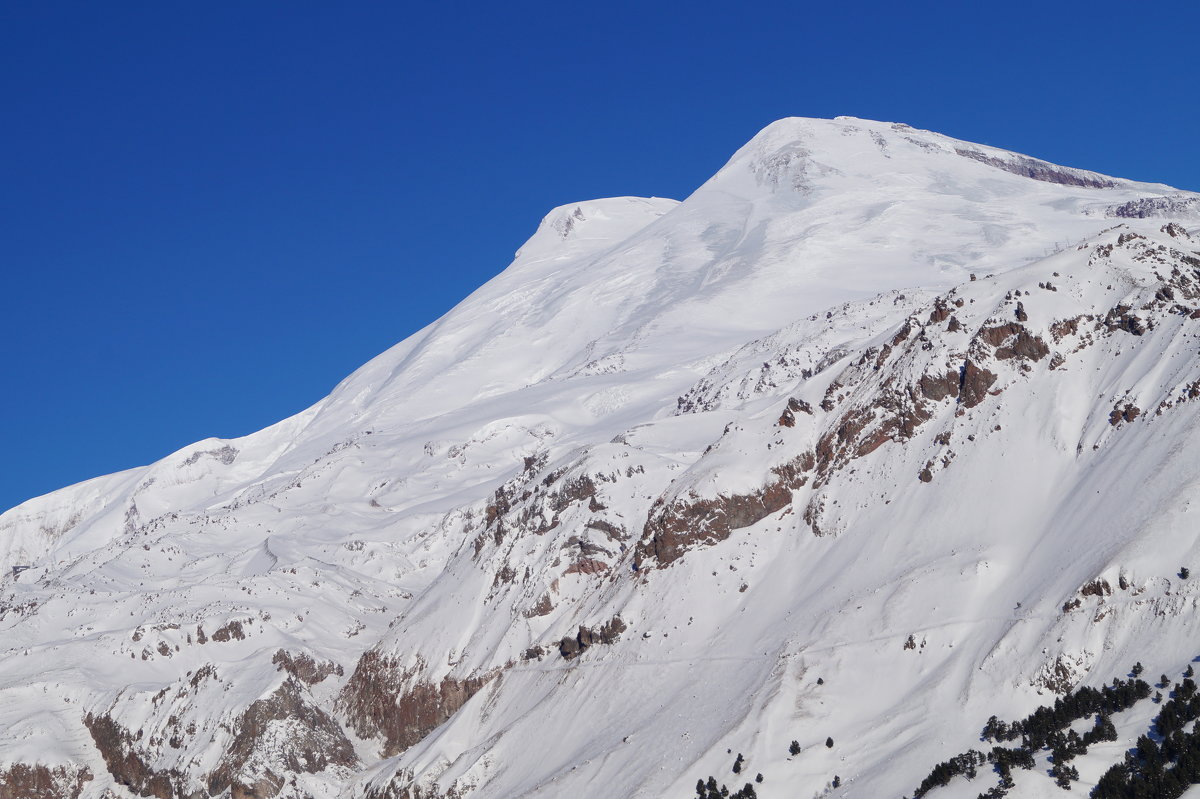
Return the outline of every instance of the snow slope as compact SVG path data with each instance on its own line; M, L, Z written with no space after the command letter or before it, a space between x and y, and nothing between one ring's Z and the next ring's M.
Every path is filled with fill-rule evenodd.
M1106 683L1140 659L1150 673L1180 673L1197 652L1195 584L1176 575L1198 552L1190 502L1200 476L1193 398L1200 395L1200 197L1164 186L1118 180L894 124L845 118L781 120L765 129L684 202L626 197L579 203L552 210L509 267L441 319L360 368L313 408L241 440L199 442L147 467L78 484L0 515L0 791L40 765L54 796L417 797L693 796L698 777L733 783L732 755L742 752L760 797L909 795L934 763L975 745L987 717L1019 718L1071 685ZM1048 777L1021 773L1011 796L1059 795ZM1130 741L1146 730L1142 705L1117 726ZM972 797L984 789L964 781L939 791Z

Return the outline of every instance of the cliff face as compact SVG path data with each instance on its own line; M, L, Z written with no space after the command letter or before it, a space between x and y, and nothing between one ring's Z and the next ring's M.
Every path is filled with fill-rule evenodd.
M30 765L18 763L10 766L0 775L0 799L59 799L63 797L74 799L80 795L85 784L94 778L86 768L73 768L60 766L51 768L41 765Z
M1197 196L1054 165L896 124L786 119L763 131L686 202L619 198L556 208L507 270L438 322L364 366L314 408L242 440L199 442L148 467L72 486L0 516L0 567L30 566L0 588L0 797L370 798L692 795L698 778L727 772L739 751L763 798L829 791L848 796L907 795L935 763L974 744L987 717L1016 718L1078 685L1107 683L1140 659L1151 673L1181 671L1193 656L1199 589L1181 574L1198 552L1189 503L1200 478L1195 411L1200 393L1200 241ZM1132 710L1118 720L1119 746L1134 742L1147 721ZM1037 774L1018 778L1009 795L1041 796ZM1098 779L1103 751L1081 760L1081 784Z

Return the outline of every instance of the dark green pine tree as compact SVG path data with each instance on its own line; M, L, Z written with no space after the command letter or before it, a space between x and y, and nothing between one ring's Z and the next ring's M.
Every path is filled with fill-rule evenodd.
M1095 726L1096 738L1097 741L1117 741L1117 732L1111 717L1105 714L1100 716Z

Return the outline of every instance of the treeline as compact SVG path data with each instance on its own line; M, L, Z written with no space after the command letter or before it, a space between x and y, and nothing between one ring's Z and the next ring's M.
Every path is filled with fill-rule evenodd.
M1136 676L1142 672L1139 664L1130 680L1114 679L1112 684L1101 688L1083 687L1056 699L1053 705L1039 707L1024 719L1007 723L992 715L982 729L981 739L995 744L1020 740L1019 746L1009 747L997 745L986 753L970 750L936 765L912 794L913 799L920 799L932 789L946 785L959 775L974 780L980 767L989 763L998 777L998 784L978 796L982 799L1001 799L1014 787L1013 768L1031 770L1036 766L1036 754L1048 749L1053 763L1050 773L1060 787L1067 789L1079 778L1078 771L1069 761L1085 752L1095 742L1116 740L1117 735L1110 715L1129 708L1151 695L1151 686ZM1095 715L1095 724L1081 736L1070 727L1075 721Z
M984 726L982 736L984 740L1011 741L1022 737L1022 748L1033 750L1046 749L1050 737L1076 721L1090 715L1109 716L1127 709L1151 695L1151 686L1139 678L1126 681L1114 679L1112 685L1098 689L1085 686L1056 699L1054 705L1040 707L1023 720L1007 724L992 716Z
M1184 794L1191 785L1200 784L1200 728L1185 733L1184 727L1200 718L1200 699L1195 682L1188 676L1175 686L1170 699L1163 704L1152 726L1153 737L1142 734L1133 750L1127 753L1123 762L1114 765L1101 777L1092 793L1093 799L1176 799Z
M1098 688L1084 686L1055 699L1054 704L1039 707L1023 719L1007 723L992 715L981 730L981 740L994 745L988 751L968 750L934 766L910 797L917 799L961 776L973 781L985 765L997 776L996 784L978 795L978 799L1003 799L1015 786L1013 769L1034 770L1042 752L1049 755L1049 775L1059 787L1068 790L1080 775L1071 761L1087 753L1089 746L1119 739L1112 717L1151 696L1153 688L1139 677L1144 670L1140 663L1134 666L1130 680L1114 679L1111 684ZM1200 784L1200 722L1200 692L1194 679L1194 670L1189 666L1182 680L1174 685L1166 702L1158 692L1153 700L1161 706L1148 735L1142 735L1123 760L1106 771L1091 792L1092 799L1178 799L1193 785ZM758 799L752 782L734 792L711 777L696 783L696 799ZM1093 716L1093 725L1081 734L1072 725ZM732 767L735 774L741 773L745 760L739 753ZM1165 691L1171 682L1164 674L1157 685ZM787 751L794 757L801 749L794 740ZM835 777L830 787L840 788L841 778ZM759 773L754 781L763 782Z
M714 777L710 776L707 781L701 780L697 782L696 790L698 799L757 799L757 794L752 783L747 782L743 788L731 793L725 785L718 785Z

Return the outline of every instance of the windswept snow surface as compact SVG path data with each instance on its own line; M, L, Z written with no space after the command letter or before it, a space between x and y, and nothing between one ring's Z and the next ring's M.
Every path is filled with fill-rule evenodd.
M1190 506L1199 489L1200 197L1060 166L893 123L784 119L766 128L685 201L622 197L555 208L506 269L438 321L363 366L314 407L244 439L201 441L147 467L89 481L25 503L0 516L0 771L19 763L89 769L79 796L465 797L689 797L709 774L735 789L760 772L759 797L909 795L933 764L975 746L987 717L1020 718L1067 686L1106 683L1140 659L1150 674L1179 674L1200 651L1200 583L1178 578L1180 565L1200 566L1200 528ZM1144 704L1117 720L1123 740L1079 760L1084 790L1148 725ZM1061 796L1044 770L1018 773L1013 797ZM984 779L940 789L945 797L974 796L991 785ZM624 629L604 642L585 636L618 617ZM729 772L737 752L747 759L741 776Z

